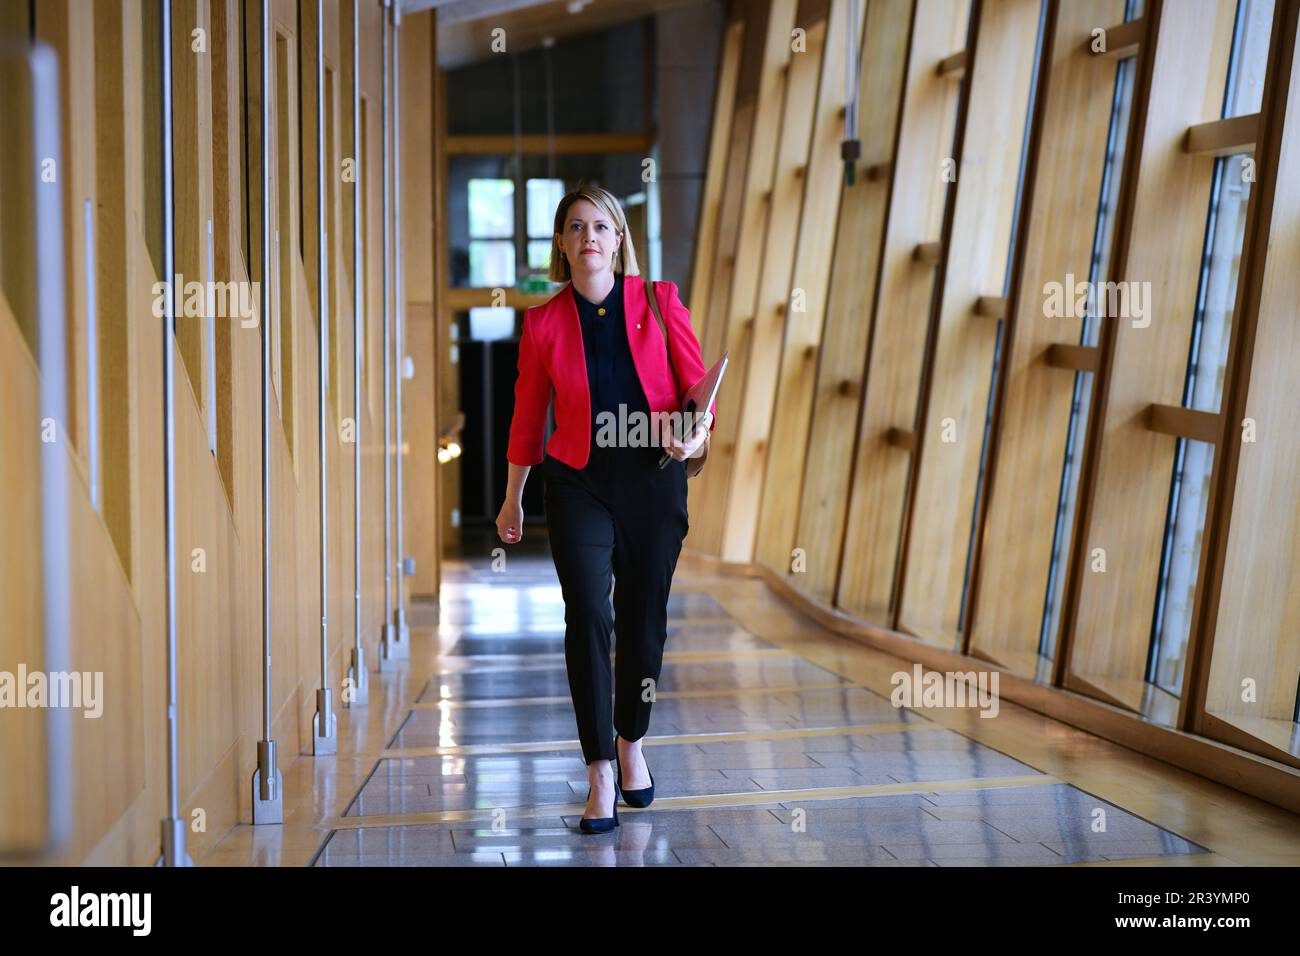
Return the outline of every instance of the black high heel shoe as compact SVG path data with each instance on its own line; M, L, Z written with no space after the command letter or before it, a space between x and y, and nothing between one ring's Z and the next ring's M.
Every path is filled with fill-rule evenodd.
M610 832L619 825L617 806L619 795L619 781L617 771L615 777L615 796L613 802L613 817L591 818L584 817L580 818L580 830L584 833L593 834ZM590 798L591 789L589 786L588 799Z
M615 745L616 755L615 759L616 767L616 784L621 792L624 799L630 806L637 808L644 808L650 806L653 801L655 790L653 774L650 770L647 762L647 771L650 775L651 783L649 787L635 790L626 790L621 783L621 767L618 755L616 736Z

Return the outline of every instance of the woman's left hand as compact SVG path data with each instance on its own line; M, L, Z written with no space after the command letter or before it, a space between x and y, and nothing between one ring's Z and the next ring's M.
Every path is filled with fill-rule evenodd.
M664 441L664 450L676 460L682 461L694 454L707 438L713 418L711 413L705 412L698 420L693 430L684 441L678 441L670 430Z

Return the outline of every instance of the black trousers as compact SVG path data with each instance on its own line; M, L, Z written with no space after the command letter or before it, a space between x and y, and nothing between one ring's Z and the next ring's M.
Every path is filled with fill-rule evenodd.
M658 448L600 448L592 441L592 458L584 469L576 469L548 455L540 466L544 477L544 505L552 555L565 603L565 650L567 673L585 762L615 758L614 731L625 740L636 741L647 733L667 635L667 606L672 578L688 527L686 464L671 460L661 471L657 466ZM611 632L615 638L615 661L611 683Z

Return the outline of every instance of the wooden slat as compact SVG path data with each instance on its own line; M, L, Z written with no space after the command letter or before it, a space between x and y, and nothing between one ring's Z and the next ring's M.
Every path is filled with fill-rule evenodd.
M975 315L985 318L1002 319L1007 318L1008 304L1006 297L996 296L979 296L976 301L973 311Z
M960 79L965 75L968 62L968 52L963 49L941 59L936 68L936 74L941 77L949 79Z
M757 98L762 81L770 6L749 0L733 5L733 15L742 16L745 23L733 121L729 137L717 231L717 239L708 300L698 300L693 312L703 309L699 334L704 356L720 356L726 340L726 317L735 267L745 197L746 178L756 119Z
M38 431L24 425L42 418L37 364L5 296L0 296L0 390L8 413L0 419L0 490L6 503L4 534L0 535L0 619L6 635L0 649L0 668L12 675L23 661L32 672L44 667L45 642L42 565L31 557L43 553L41 502L43 448ZM5 809L0 816L0 847L10 853L39 847L48 831L45 739L46 711L32 708L6 709L0 724L0 758L8 768L23 767L26 772L0 773L0 799ZM30 237L33 225L11 191L0 219L7 232ZM30 156L31 138L23 124L5 125L9 147ZM16 83L9 63L0 64L0 77L6 81L7 94L17 102L31 95L28 82Z
M652 145L652 138L643 133L583 133L579 134L558 134L552 137L541 134L524 135L518 138L511 135L446 135L446 150L448 155L512 155L521 150L526 155L547 155L553 151L557 154L595 154L618 153L648 154Z
M1208 443L1218 443L1222 426L1221 417L1214 413L1177 406L1152 403L1146 410L1146 427L1152 431L1160 433Z
M224 0L210 4L212 71L211 121L214 151L213 166L214 271L218 281L231 281L235 275L246 275L243 246L243 220L247 212L241 191L246 133L242 120L243 92L243 49L238 8ZM233 506L236 473L235 450L238 442L235 434L233 346L240 324L216 321L214 346L217 443L217 462L225 490ZM350 291L352 279L346 275L337 278ZM345 235L352 236L350 224ZM351 341L350 329L345 340Z
M863 177L867 182L879 182L887 179L891 171L891 165L888 161L874 163L864 168Z
M1122 22L1105 29L1105 51L1094 51L1095 41L1090 34L1084 44L1088 52L1096 58L1116 61L1133 57L1139 51L1146 29L1146 22L1144 17Z
M861 20L850 26L848 0L833 0L828 6L805 2L800 6L800 24L805 30L805 52L792 60L786 94L785 110L756 309L756 319L734 465L730 478L721 557L736 561L752 561L771 440L786 442L787 436L771 430L782 369L802 367L801 357L793 364L787 360L820 340L834 234L832 227L844 179L840 151L846 95L843 83L847 44L829 42L830 37L861 34ZM798 295L797 310L790 310L792 297Z
M885 443L895 448L911 452L916 450L919 444L916 432L912 430L892 427L885 432Z
M891 181L891 202L859 429L836 604L873 622L889 622L911 457L885 452L888 428L916 420L929 317L937 275L934 269L918 268L913 256L918 245L941 235L949 185L937 174L941 160L953 155L959 84L936 83L932 64L966 42L970 4L951 0L917 0L895 166L900 172Z
M436 224L434 159L435 155L434 126L437 119L428 101L434 86L435 50L434 13L405 17L400 32L400 134L401 160L403 280L403 350L413 358L413 379L403 382L404 539L404 551L415 558L415 575L398 575L413 596L438 596L441 520L438 508L438 486L449 469L437 467L438 384L441 374L434 301L436 276L428 265L434 262ZM339 270L331 263L331 275Z
M449 299L450 241L448 215L448 161L446 152L447 82L446 70L439 67L434 70L433 108L435 120L433 127L434 139L433 160L436 220L435 225L435 299L437 380L437 405L439 421L453 421L460 413L460 363L452 361L453 319ZM438 481L438 508L440 527L440 556L445 553L455 553L461 545L461 522L453 519L460 508L462 480L461 467L444 467Z
M75 466L85 471L89 467L89 370L88 327L89 311L87 274L89 266L85 241L84 203L87 198L94 204L96 193L94 145L97 116L93 108L94 65L93 26L88 28L74 0L52 0L31 7L38 39L50 44L58 54L60 94L60 136L63 152L58 164L56 181L63 194L63 244L66 266L65 278L67 377L67 413L66 432L76 452ZM178 153L177 165L183 161Z
M1253 151L1258 134L1259 114L1253 113L1189 126L1186 132L1183 147L1184 152L1208 156L1222 156Z
M128 580L136 580L139 553L138 528L134 515L141 505L134 499L140 465L132 439L138 401L137 350L127 322L132 297L126 283L98 281L96 291L99 337L102 515ZM134 235L127 212L134 209L132 190L140 180L129 173L130 145L134 136L131 119L121 113L131 79L131 68L124 60L124 14L120 5L107 5L94 11L96 77L94 87L94 105L100 121L96 123L96 153L97 207L95 216L97 276L129 276ZM218 449L226 456L233 454L229 446ZM216 225L229 230L230 220ZM230 401L229 381L223 392Z
M272 40L271 102L275 140L271 145L272 244L278 229L278 255L272 247L271 261L275 300L281 303L279 313L273 312L271 325L273 350L278 346L278 361L272 360L273 407L278 411L295 475L300 462L302 414L310 415L310 407L300 400L309 395L298 354L303 351L313 354L305 337L311 326L304 319L310 316L308 283L302 274L303 259L300 240L315 241L302 231L302 174L297 158L306 129L300 122L300 89L295 79L300 68L299 48L290 26L275 29Z
M807 448L806 453L769 455L758 537L758 560L783 575L791 573L791 550L804 541L821 556L798 575L799 584L830 602L840 561L854 455L853 442L844 437L855 432L863 390L863 376L878 279L889 191L876 183L859 182L841 192L833 255L826 257L830 275L820 349L812 339L788 349L774 413L773 433L785 436L791 448ZM864 166L888 170L894 155L914 0L866 5L861 63L859 117Z
M1054 368L1081 371L1097 372L1100 362L1100 353L1097 347L1074 344L1054 343L1044 351L1044 362Z
M1005 299L980 297L979 291L1002 286L1006 275L1024 142L1041 7L1039 0L1006 0L980 4L974 67L967 79L968 97L957 179L947 260L919 428L920 444L910 497L910 519L899 567L898 623L926 641L952 647L957 639L984 438L998 324L970 314L972 297L990 311L1005 314Z
M713 274L712 266L716 255L724 176L735 108L735 103L745 25L745 20L737 18L728 23L723 39L718 81L715 93L708 159L701 200L690 286L686 293L688 306L695 305L692 316L698 338L703 327L705 307L710 297Z
M707 352L710 364L724 348L738 374L725 376L717 398L719 418L712 437L708 471L693 489L689 546L709 554L720 555L736 447L744 411L745 377L753 335L755 302L762 273L762 256L769 217L774 170L781 139L782 105L789 78L784 68L792 56L790 38L796 19L797 0L775 0L771 6L763 38L762 65L754 107L754 127L743 180L744 192L739 211L739 231L734 248L735 264L730 276L726 308L709 320L718 322L719 349Z
M937 241L918 242L913 251L912 258L917 262L929 265L936 264L939 260L942 250L942 243Z
M322 214L318 201L318 168L320 160L317 144L317 93L316 6L310 4L300 8L299 29L303 38L310 38L300 45L295 63L297 67L294 83L298 90L297 107L299 122L299 179L303 189L298 199L298 213L301 221L302 237L298 250L303 262L306 280L308 331L310 340L316 340L315 324L320 319L318 241L318 223ZM188 37L188 28L182 23L175 23L183 37ZM309 387L315 393L315 384Z

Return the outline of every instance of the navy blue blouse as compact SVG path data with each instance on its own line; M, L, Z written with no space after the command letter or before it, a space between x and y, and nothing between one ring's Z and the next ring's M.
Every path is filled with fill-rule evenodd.
M591 303L573 287L573 293L581 325L591 403L591 434L590 453L592 459L622 450L616 447L602 447L597 444L598 416L602 411L611 413L617 426L620 402L625 405L629 422L637 420L632 413L641 413L649 423L650 408L635 367L628 340L623 302L623 274L616 274L613 287L601 303ZM661 449L634 449L641 455L657 459Z

